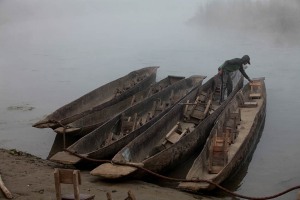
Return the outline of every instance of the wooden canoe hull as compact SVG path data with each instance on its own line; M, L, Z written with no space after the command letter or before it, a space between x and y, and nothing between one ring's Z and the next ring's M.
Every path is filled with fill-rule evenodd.
M147 129L154 123L158 120L166 113L179 101L188 93L192 90L198 87L202 84L202 82L205 77L201 76L193 76L180 81L179 81L139 103L131 107L109 120L104 124L93 131L89 133L80 139L67 149L71 151L79 154L83 154L89 158L102 159L106 159L110 158L115 155L118 151L135 138ZM169 106L160 111L149 120L142 125L138 127L134 130L123 136L120 135L120 129L123 116L132 116L136 114L144 119L149 113L153 112L153 105L158 101L163 102L169 102L171 96L175 97L173 103L168 103ZM107 141L110 136L112 132L117 133L113 135L119 135L122 137L108 144Z
M228 154L228 162L223 168L219 169L221 171L214 173L209 173L209 167L210 149L216 129L223 126L231 111L239 108L239 101L237 95L233 98L231 103L227 106L221 114L213 128L208 139L203 149L199 155L195 160L188 173L185 179L204 179L212 181L217 184L221 183L225 180L232 174L236 172L253 152L258 141L260 137L264 124L266 113L266 91L265 86L263 81L262 95L261 99L254 102L258 102L258 106L251 108L241 108L241 115L242 121L238 128L239 132L235 142L229 146ZM215 189L215 185L210 184L206 183L199 183L186 182L178 184L179 189L195 192L206 190L211 190ZM248 95L247 91L249 91L249 84L247 84L242 90L243 93Z
M104 108L129 97L138 92L149 86L154 82L156 78L156 74L158 67L148 67L136 70L124 76L106 84L101 86L98 88L65 105L53 112L43 119L34 124L33 127L40 128L56 128L59 126L61 119L66 124L70 123L90 113L91 109L95 109L99 110Z
M210 128L212 127L215 120L234 95L242 86L243 78L240 78L236 85L236 86L232 93L213 113L209 115L201 122L196 126L194 130L184 136L177 142L171 146L153 155L149 155L152 150L153 150L154 146L162 141L169 131L177 122L183 118L182 113L185 108L185 104L189 99L189 102L193 102L202 91L207 91L213 89L215 86L215 78L213 77L196 90L194 90L184 98L177 104L165 115L142 134L126 146L114 156L112 161L116 163L121 163L132 162L141 163L149 170L156 172L163 172L174 167L188 158L188 156L202 148L208 135ZM97 176L101 176L105 178L110 178L103 176L102 172L96 168L90 173ZM138 177L145 175L145 171L140 171L134 174ZM130 177L132 174L128 174Z
M158 92L164 89L180 80L184 79L184 77L176 76L169 76L164 79L156 83L154 83L149 87L137 93L132 96L114 104L110 106L100 110L96 110L89 114L71 123L67 124L62 119L61 123L65 125L64 127L55 128L55 132L60 134L64 133L67 135L73 134L71 135L83 136L92 131L103 124L108 120L116 115L148 97L149 97Z

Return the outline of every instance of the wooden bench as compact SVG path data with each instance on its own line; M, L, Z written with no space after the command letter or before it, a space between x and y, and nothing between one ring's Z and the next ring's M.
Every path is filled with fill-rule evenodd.
M136 127L137 121L137 113L135 113L132 120L131 117L125 117L123 114L121 117L121 131L122 133L126 133L134 131Z
M166 103L162 101L159 99L156 101L154 101L152 110L153 116L155 116L160 113L164 110L166 109Z
M230 118L235 120L237 125L240 125L241 121L241 110L239 107L237 112L230 112L229 116Z
M189 132L189 131L188 127L187 129L182 130L182 128L179 122L168 132L168 133L165 137L165 141L163 142L163 146L164 145L168 142L172 144L173 144L177 142L184 136L185 136L185 134Z
M228 151L229 141L229 135L227 131L225 133L222 131L215 130L215 133L211 140L211 143L209 149L208 165L208 169L209 173L214 174L216 174L220 172L227 163L228 161Z
M249 98L254 99L260 99L261 97L261 82L259 81L254 81L251 83L249 83L250 87L250 91Z
M201 121L205 119L207 115L208 115L211 108L212 102L212 96L208 97L208 94L202 91L200 95L196 98L195 102L191 104L189 103L187 103L184 113L184 114L186 121L189 121L197 124Z
M257 107L258 103L254 101L248 101L245 99L243 94L241 93L243 92L238 92L237 95L238 100L239 104L239 107L246 108L244 107L249 108Z
M54 173L55 185L56 195L56 199L59 200L93 200L95 196L96 195L88 194L80 194L79 191L79 185L81 184L81 180L80 171L78 170L67 169L63 169L55 168ZM61 184L73 184L74 193L72 194L61 194Z

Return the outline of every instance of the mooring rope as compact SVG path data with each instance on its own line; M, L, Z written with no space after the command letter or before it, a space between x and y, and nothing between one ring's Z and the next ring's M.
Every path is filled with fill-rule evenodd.
M187 180L189 179L181 179L169 177L156 173L143 167L139 166L129 163L124 163L114 162L111 160L104 160L89 158L76 153L66 149L63 150L82 159L93 162L104 163L110 163L114 164L119 165L134 167L138 169L142 170L152 175L160 178L163 179L176 182L193 182L197 183L202 182L206 183L211 184L225 192L233 196L245 199L258 200L264 200L273 199L283 195L294 190L299 189L300 189L300 185L295 186L276 194L270 196L262 197L252 197L244 195L239 194L231 191L218 184L211 181L210 180L200 179L195 180L193 179Z

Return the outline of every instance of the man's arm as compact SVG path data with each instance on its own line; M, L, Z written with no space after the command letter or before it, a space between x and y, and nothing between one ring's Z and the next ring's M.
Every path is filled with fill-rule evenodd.
M246 79L250 82L251 82L253 81L249 78L244 69L243 66L239 68L239 70Z

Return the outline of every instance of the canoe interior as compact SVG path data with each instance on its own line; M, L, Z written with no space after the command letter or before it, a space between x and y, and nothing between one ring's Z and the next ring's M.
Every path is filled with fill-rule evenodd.
M216 123L212 129L203 149L199 155L195 160L188 173L185 179L203 179L210 180L216 183L220 184L241 166L244 160L248 157L250 152L253 152L253 149L258 141L262 127L264 122L266 106L266 91L264 81L260 80L258 85L262 85L258 87L252 86L253 90L248 83L240 92L238 92L228 106L224 110L217 119ZM215 188L214 186L206 183L195 183L188 182L184 183L180 183L178 188L196 192L200 190L211 190Z
M67 132L73 128L79 128L75 131L70 132L70 134L77 134L82 136L93 130L98 127L111 118L128 108L155 94L180 80L184 79L186 77L176 76L169 76L164 79L156 83L154 83L150 86L132 96L105 108L98 110L93 110L92 113L85 116L71 123L67 124L66 125L63 119L60 123L65 125L64 128L59 128L55 130L58 133L62 133L63 131Z
M220 83L216 76L209 80L196 90L193 91L184 98L165 115L142 134L126 146L113 157L113 162L126 162L143 163L146 168L156 172L160 172L176 166L180 162L185 160L192 153L202 147L207 136L206 132L210 128L222 109L230 100L234 94L241 88L242 84L243 78L239 78L239 82L236 82L235 88L231 95L220 105L219 104L220 92L217 91L220 87ZM191 114L191 109L193 108L201 110L198 112L205 112L208 104L209 109L204 117L199 113L195 116ZM176 132L175 136L171 138L167 136L174 132ZM196 98L198 102L196 107L191 103L195 103ZM199 101L199 96L204 95L206 96L200 98L203 101ZM180 134L179 138L176 134Z
M43 128L48 127L47 122L54 126L53 122L56 122L69 117L69 123L73 120L77 120L77 117L82 117L83 114L80 115L80 113L88 112L91 108L97 107L97 110L113 104L132 95L137 92L140 91L154 82L156 78L156 72L158 67L147 67L132 72L120 78L106 84L92 91L69 103L58 109L44 119L40 121L33 125L35 127L39 127Z
M202 76L193 76L179 81L139 103L138 103L116 116L82 138L68 148L70 150L82 154L88 155L88 157L97 158L110 158L123 147L148 128L159 119L174 106L174 105L191 91L201 85L204 77Z

